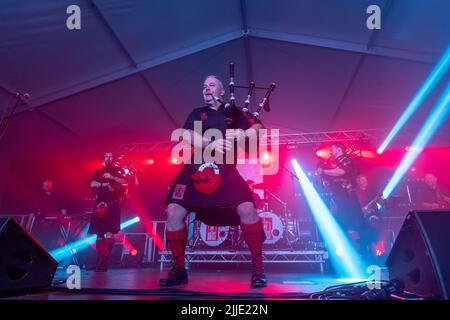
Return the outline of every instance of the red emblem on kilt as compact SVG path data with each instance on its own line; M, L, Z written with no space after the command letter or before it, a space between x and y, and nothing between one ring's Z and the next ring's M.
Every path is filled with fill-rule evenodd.
M214 163L206 163L201 166L196 173L192 175L193 183L194 181L194 186L198 192L208 194L212 193L218 189L221 183L222 179L220 174L219 169Z
M95 212L94 213L97 218L104 218L108 213L108 205L104 202L100 202L96 205L95 210Z

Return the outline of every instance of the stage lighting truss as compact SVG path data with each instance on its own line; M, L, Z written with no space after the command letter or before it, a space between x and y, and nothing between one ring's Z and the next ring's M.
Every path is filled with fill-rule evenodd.
M289 148L294 148L301 145L316 145L324 143L341 142L352 142L377 143L381 142L389 131L388 129L366 129L362 130L328 131L317 132L301 133L280 134L278 145L285 145ZM131 143L108 145L82 146L78 150L79 153L100 153L106 150L111 150L118 154L139 153L143 153L147 154L166 151L170 151L179 142L165 141L160 141L151 143ZM411 143L409 137L413 137L417 131L412 129L408 130L404 129L401 134L396 137L397 142ZM269 128L268 133L271 133Z
M324 265L328 258L328 252L325 250L263 250L263 259L264 263L279 264L296 264L300 263L309 264L318 264L322 274L324 271ZM226 264L247 263L251 263L251 256L249 251L223 250L186 250L186 259L188 263L222 263ZM160 251L160 269L162 270L165 263L169 263L173 260L170 251Z

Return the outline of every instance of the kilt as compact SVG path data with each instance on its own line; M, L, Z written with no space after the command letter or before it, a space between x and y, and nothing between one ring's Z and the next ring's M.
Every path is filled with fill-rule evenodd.
M108 203L108 212L106 216L100 218L95 215L95 207L98 203L102 201L102 200L97 199L93 210L93 214L92 214L89 228L88 233L93 234L99 234L101 235L110 232L114 234L120 232L120 215L121 211L120 204L120 199L111 201L110 202L106 201L104 202Z
M363 230L364 226L364 222L363 213L356 194L354 191L348 191L344 189L338 189L333 191L334 199L337 209L336 216L338 221L344 230L358 231L360 234Z
M201 165L189 164L185 164L178 175L173 182L165 200L165 204L176 203L182 206L190 212L196 212L196 219L202 221L207 224L220 226L224 225L239 225L240 221L237 212L237 206L245 202L250 202L254 204L254 199L251 191L248 185L240 175L235 165L224 165L220 166L220 172L222 177L222 181L218 189L209 194L198 192L194 185L192 176Z

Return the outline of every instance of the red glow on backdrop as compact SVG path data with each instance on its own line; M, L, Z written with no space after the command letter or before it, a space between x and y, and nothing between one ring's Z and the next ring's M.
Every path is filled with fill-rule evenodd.
M260 160L262 165L270 165L270 164L272 160L271 154L269 152L265 151L263 152L262 152L260 156Z
M323 160L326 160L330 158L330 148L328 147L324 147L326 148L317 149L315 153L317 157Z
M136 249L124 235L122 232L117 233L115 236L124 246L131 254L135 250L137 255L137 251Z
M375 244L375 255L378 256L382 256L385 252L385 248L384 241L382 240L380 241Z
M103 160L95 159L88 162L87 163L87 169L89 172L93 172L95 170L100 169L105 166L105 164Z
M363 150L361 151L361 155L363 158L370 159L375 159L377 155L378 154L374 151L368 150Z
M140 223L144 226L144 228L146 231L151 237L155 243L155 244L159 250L164 250L166 249L163 241L159 235L153 230L153 224L151 220L149 218L145 217L141 217Z
M140 223L144 228L147 233L151 236L155 244L159 250L165 250L164 242L161 238L155 231L153 227L153 224L150 213L146 210L144 205L141 200L142 199L132 198L129 202L129 206L133 212L139 212Z
M354 149L356 150L350 152L350 156L355 157L361 157L367 159L374 159L378 156L375 150L367 149ZM316 157L317 157L322 160L326 160L330 158L331 156L330 151L330 147L328 146L326 147L322 147L316 150L315 153Z

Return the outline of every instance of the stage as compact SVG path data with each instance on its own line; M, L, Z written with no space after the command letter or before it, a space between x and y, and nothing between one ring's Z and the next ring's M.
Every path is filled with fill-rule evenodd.
M172 288L162 288L158 286L159 279L166 271L161 272L157 266L148 268L130 269L112 269L104 273L98 273L81 269L81 290L68 290L66 284L62 282L67 276L64 270L58 270L55 276L53 289L44 292L5 298L17 300L160 300L220 300L241 299L250 300L273 299L294 299L298 300L309 299L308 294L319 292L331 286L347 284L354 281L350 279L339 279L332 275L326 275L318 273L310 274L303 274L291 272L282 272L268 271L268 284L267 288L257 289L251 288L249 283L250 275L249 271L225 270L203 270L197 269L189 270L189 284Z
M163 311L167 319L199 313L182 313L179 308L195 305L244 303L247 299L256 305L295 304L293 315L306 309L297 308L297 300L450 300L450 0L393 1L265 0L218 0L205 3L199 0L145 1L105 0L73 1L32 1L1 1L0 43L0 300L33 301L103 300L96 303L120 305L116 300L150 300L143 305L147 311ZM280 306L281 314L292 312ZM20 308L35 313L35 308Z

